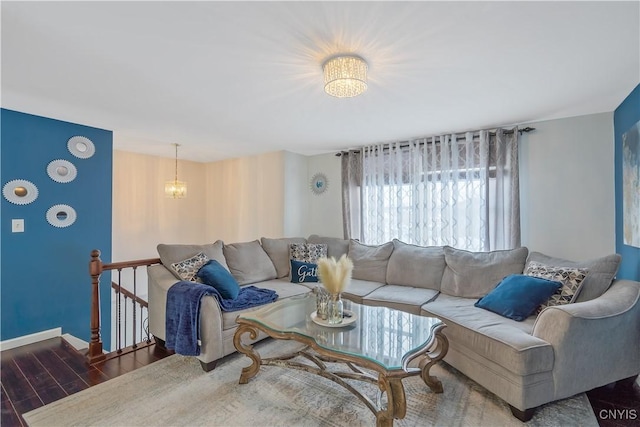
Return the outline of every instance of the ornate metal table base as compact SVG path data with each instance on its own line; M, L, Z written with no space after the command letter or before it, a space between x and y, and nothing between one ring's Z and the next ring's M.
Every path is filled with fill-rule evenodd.
M403 369L389 371L369 360L355 355L333 352L318 346L313 339L290 333L279 333L262 327L244 319L238 319L239 326L234 336L234 346L239 352L248 356L252 361L251 365L242 369L239 384L245 384L258 373L261 365L272 365L295 369L319 375L341 385L357 397L375 414L377 426L393 426L393 419L403 419L406 414L406 400L402 379L409 376L419 375L434 393L443 393L442 381L429 373L431 367L446 355L448 348L448 340L441 332L445 325L443 324L435 329L429 341L403 360ZM252 345L242 343L242 335L249 334L249 339L257 339L258 331L263 331L273 338L299 341L307 346L295 352L277 357L263 359ZM348 383L345 379L357 380L377 385L380 391L375 402ZM344 363L352 371L330 371L325 363ZM315 366L292 360L301 356L312 362ZM419 368L408 368L409 362L420 359ZM359 366L377 372L377 377L362 370ZM386 405L383 404L382 396L386 394Z

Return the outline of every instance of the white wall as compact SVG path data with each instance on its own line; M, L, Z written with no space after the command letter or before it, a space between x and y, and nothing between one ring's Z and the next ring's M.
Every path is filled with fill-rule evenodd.
M284 152L284 179L283 186L284 196L283 229L283 237L307 237L308 221L308 206L310 194L308 181L308 161L306 156L301 155L289 152Z
M206 164L206 190L199 195L199 201L206 209L206 224L201 230L207 241L211 242L220 239L227 243L251 241L263 237L282 237L284 233L283 219L284 215L284 185L285 157L284 152L276 152L249 157L232 159Z
M178 179L187 182L188 194L185 199L175 199L164 197L164 181L173 180L175 172L175 160L171 159L115 150L113 160L113 214L112 261L119 261L158 257L156 247L158 243L205 243L203 232L205 226L206 214L202 198L205 193L205 164L189 161L178 161Z
M323 236L336 237L343 237L342 210L341 181L341 158L332 153L307 157L308 165L308 170L307 185L309 185L311 178L317 173L323 173L327 176L328 182L328 190L319 195L315 195L310 192L307 215L308 215L308 223L305 235L316 234Z
M614 213L614 170L613 113L598 114L541 122L530 124L537 129L529 134L523 134L520 147L520 166L522 244L532 250L573 260L586 260L615 252Z
M265 237L306 236L313 234L342 237L340 158L332 154L306 156L284 151L227 160L207 164L187 161L179 161L179 179L188 182L188 196L184 199L169 199L164 196L164 182L174 177L174 159L120 151L115 151L113 173L113 243L112 260L117 261L157 257L157 243L206 243L221 239L228 243L248 241ZM314 195L310 189L310 179L317 172L326 173L329 184L327 191L321 195Z
M172 199L164 197L164 182L174 177L174 159L120 151L115 151L113 171L113 241L112 260L117 261L157 257L157 243L206 243L221 239L229 243L253 240L262 237L307 236L309 227L308 214L309 191L308 157L288 152L278 152L206 164L179 160L179 179L188 182L188 196L184 199Z

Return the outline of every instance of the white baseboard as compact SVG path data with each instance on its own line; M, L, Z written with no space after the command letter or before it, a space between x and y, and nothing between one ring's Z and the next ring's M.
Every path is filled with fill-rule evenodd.
M52 338L59 337L62 335L62 327L56 328L27 335L3 341L0 341L0 351L7 350L26 345L41 341Z
M84 350L88 349L89 345L89 343L76 337L69 334L65 334L61 336L71 345L77 350Z

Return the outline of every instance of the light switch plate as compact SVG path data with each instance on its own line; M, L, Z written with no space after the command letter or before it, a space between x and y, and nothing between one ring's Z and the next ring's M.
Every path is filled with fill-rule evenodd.
M24 232L24 219L12 219L12 232L15 233L20 232Z

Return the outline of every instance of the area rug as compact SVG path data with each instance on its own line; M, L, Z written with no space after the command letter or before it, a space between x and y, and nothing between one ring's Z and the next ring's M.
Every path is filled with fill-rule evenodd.
M237 384L242 367L250 365L249 358L235 353L220 361L216 369L207 373L202 370L196 358L175 355L24 414L24 418L29 426L307 426L375 426L375 417L362 402L343 388L326 379L309 373L272 366L263 366L257 376L244 385ZM404 379L407 402L406 418L393 422L397 426L599 426L587 398L584 394L546 405L538 409L533 419L525 425L513 417L507 404L446 364L442 363L431 370L443 382L444 394L434 394L418 376ZM266 340L255 346L264 357L281 350L286 343ZM370 387L375 396L374 386L358 383L361 387Z

